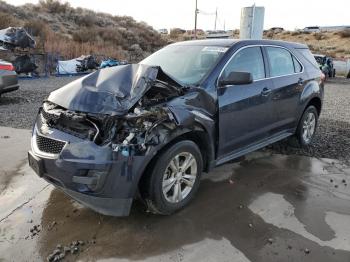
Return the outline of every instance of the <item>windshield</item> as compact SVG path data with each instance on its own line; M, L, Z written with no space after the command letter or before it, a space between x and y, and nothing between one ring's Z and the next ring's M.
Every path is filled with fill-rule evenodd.
M160 66L162 70L184 85L194 85L200 82L208 72L212 69L227 50L228 48L225 47L213 46L170 45L156 52L139 63L154 66Z

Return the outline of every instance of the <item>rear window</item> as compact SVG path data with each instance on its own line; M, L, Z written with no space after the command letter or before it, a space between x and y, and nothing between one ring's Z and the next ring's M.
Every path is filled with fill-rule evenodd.
M303 48L305 49L297 49L303 56L306 60L318 69L319 68L316 59L315 61L315 57L312 54L309 49Z

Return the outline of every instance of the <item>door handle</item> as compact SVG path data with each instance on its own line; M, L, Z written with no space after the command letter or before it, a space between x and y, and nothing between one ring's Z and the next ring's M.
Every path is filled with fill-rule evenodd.
M273 91L269 88L265 87L265 89L264 87L262 91L261 92L262 97L263 96L267 96Z
M299 78L298 83L298 85L303 85L304 81L304 79L303 78Z

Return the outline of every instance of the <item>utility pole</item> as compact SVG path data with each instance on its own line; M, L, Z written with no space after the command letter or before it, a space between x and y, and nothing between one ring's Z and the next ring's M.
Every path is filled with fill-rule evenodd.
M197 4L197 0L195 0L195 23L194 34L194 38L197 39L197 17L198 11Z
M217 9L216 7L215 18L214 31L216 31L217 19Z

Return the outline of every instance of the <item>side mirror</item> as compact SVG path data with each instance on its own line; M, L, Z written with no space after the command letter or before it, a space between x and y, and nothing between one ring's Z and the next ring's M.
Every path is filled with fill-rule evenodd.
M253 82L252 74L248 72L231 72L227 77L219 79L219 85L220 87L230 85L240 85L249 84Z

